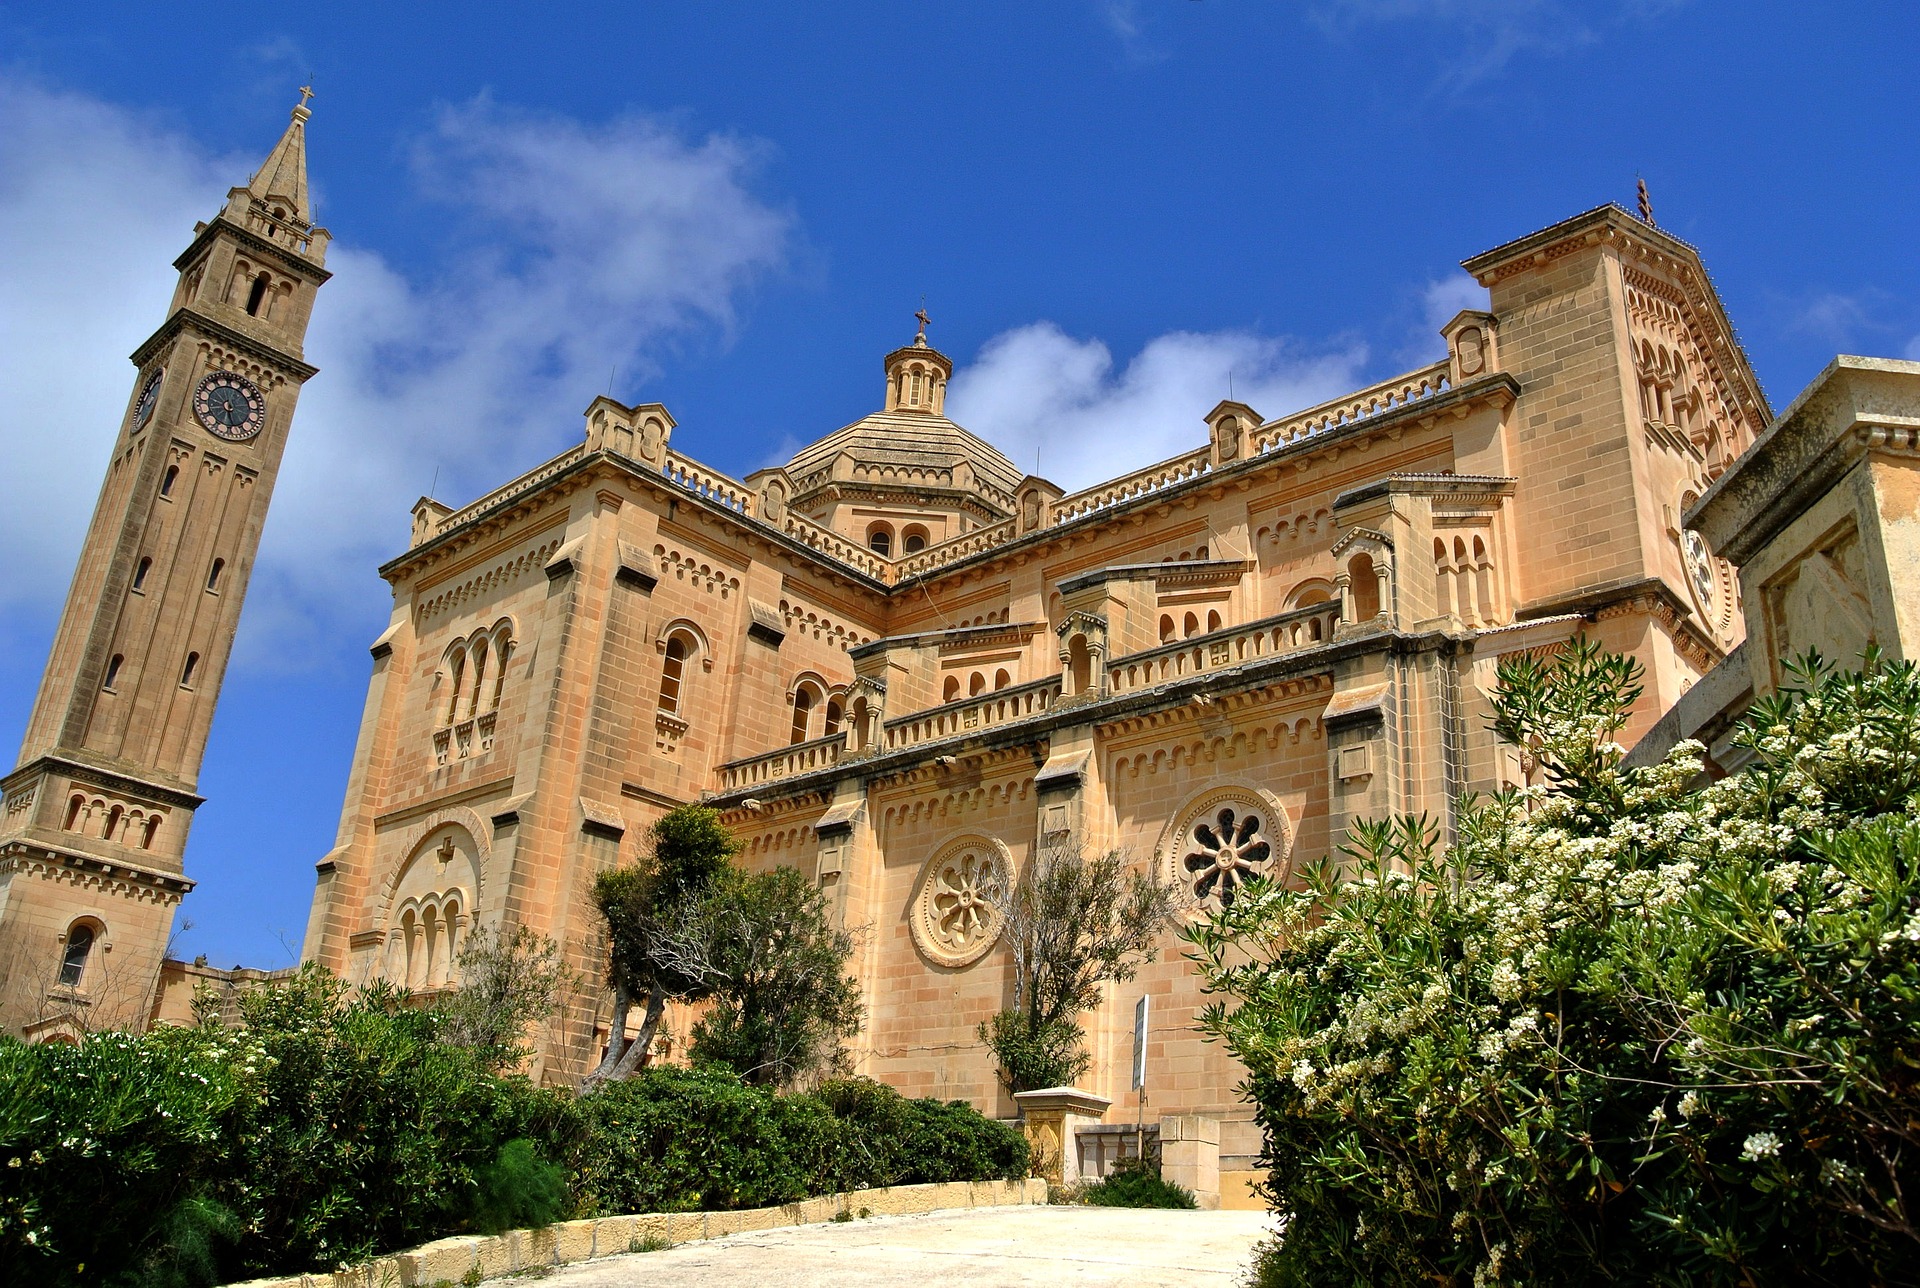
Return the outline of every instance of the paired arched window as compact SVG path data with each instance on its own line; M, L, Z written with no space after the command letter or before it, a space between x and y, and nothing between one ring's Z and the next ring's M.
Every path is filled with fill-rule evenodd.
M95 927L85 922L76 922L69 929L66 936L59 977L60 986L77 989L82 984L97 936Z
M502 620L489 629L454 643L449 649L446 661L446 673L450 681L441 725L452 725L490 714L498 709L502 696L507 665L513 652L512 630L510 621Z

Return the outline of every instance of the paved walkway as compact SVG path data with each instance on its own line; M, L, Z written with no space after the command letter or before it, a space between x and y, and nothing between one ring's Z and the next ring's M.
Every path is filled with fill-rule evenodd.
M556 1270L545 1281L554 1288L674 1288L734 1284L760 1288L872 1288L900 1285L1043 1285L1052 1288L1110 1285L1227 1288L1243 1283L1253 1247L1271 1226L1266 1213L1138 1210L1073 1207L1007 1207L824 1224L749 1233L659 1251L598 1260Z

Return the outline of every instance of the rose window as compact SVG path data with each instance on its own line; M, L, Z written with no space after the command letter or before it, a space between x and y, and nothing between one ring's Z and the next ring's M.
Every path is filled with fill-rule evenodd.
M1210 818L1197 821L1191 829L1182 864L1196 899L1230 907L1236 893L1249 881L1265 875L1274 849L1266 835L1261 813L1225 805Z
M1007 884L1007 863L1000 847L993 843L973 842L950 847L931 862L922 876L911 925L916 943L927 956L946 965L963 965L978 958L999 936Z

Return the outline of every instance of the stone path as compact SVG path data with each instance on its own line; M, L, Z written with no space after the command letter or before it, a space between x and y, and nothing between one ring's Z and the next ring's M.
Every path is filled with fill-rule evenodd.
M552 1288L691 1288L695 1285L745 1284L755 1288L876 1288L895 1285L1043 1285L1054 1288L1106 1285L1229 1288L1244 1282L1253 1246L1268 1234L1271 1218L1259 1212L1201 1212L1059 1207L1007 1207L824 1224L757 1232L559 1268L546 1278Z

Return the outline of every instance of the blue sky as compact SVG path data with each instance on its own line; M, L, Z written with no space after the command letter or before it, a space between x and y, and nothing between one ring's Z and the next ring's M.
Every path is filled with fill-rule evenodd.
M1649 183L1660 224L1700 246L1774 405L1783 406L1835 351L1920 356L1920 260L1913 254L1919 145L1907 86L1920 20L1910 6L1607 0L1172 0L1096 3L932 5L711 3L526 6L0 5L0 448L11 495L0 525L0 740L15 748L132 374L124 356L163 319L173 258L277 138L298 85L315 84L310 154L320 219L337 238L307 353L322 370L304 396L204 770L179 952L256 965L286 964L303 934L315 860L330 847L375 636L391 602L373 567L402 547L408 502L427 489L457 505L578 439L584 405L602 390L670 406L678 448L739 476L877 406L880 354L907 339L924 295L935 342L960 364L949 409L1017 459L1072 487L1200 442L1202 415L1229 385L1270 417L1438 356L1436 325L1476 297L1457 260Z

